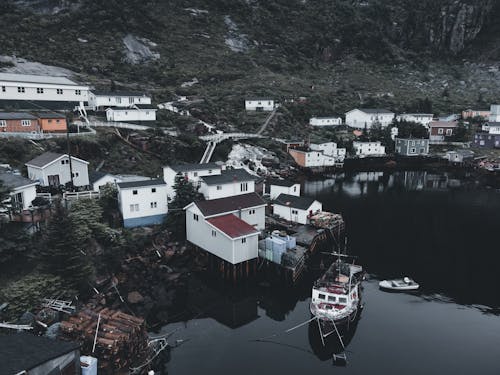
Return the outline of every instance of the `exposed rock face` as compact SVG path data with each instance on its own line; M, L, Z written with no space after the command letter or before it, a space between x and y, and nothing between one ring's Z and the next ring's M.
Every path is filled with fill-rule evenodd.
M451 1L441 7L440 16L440 21L432 26L429 31L429 41L434 45L440 49L445 49L455 54L459 53L463 50L468 42L474 40L483 27L492 8L493 4L493 0L478 0L474 1Z

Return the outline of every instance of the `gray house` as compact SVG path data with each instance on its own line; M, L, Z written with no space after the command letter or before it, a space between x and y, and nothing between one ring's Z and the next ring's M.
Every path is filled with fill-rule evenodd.
M428 155L429 151L429 139L404 138L395 138L395 153L399 155L406 156L417 156Z

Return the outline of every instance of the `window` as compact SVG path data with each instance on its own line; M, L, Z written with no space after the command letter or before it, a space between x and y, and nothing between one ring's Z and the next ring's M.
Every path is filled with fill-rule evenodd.
M246 243L246 238L242 238L241 241L241 243Z
M297 191L297 187L295 185L293 188L294 193L295 192Z
M195 221L199 221L199 215L195 214L193 214L193 220Z
M339 297L339 303L343 303L343 304L347 303L347 298L343 297Z
M52 123L52 119L48 119L48 123Z
M415 148L411 148L410 151L410 153L416 153L416 149Z
M44 93L44 89L42 88L37 88L37 94L43 94Z
M331 302L336 302L336 297L334 296L328 296L328 301Z
M198 176L198 172L194 172L194 177L197 177Z
M326 296L323 294L319 294L318 297L319 299L326 300Z
M146 115L149 115L149 111L146 111Z
M121 104L121 97L116 97L116 102L120 104Z
M25 88L23 87L18 87L17 90L18 88L18 93L25 93Z
M424 148L420 148L420 154L424 154L425 153L425 149Z
M291 210L292 214L297 215L298 215L298 210L295 210L293 209Z
M444 133L444 129L442 128L438 128L438 134L441 135Z
M212 170L208 170L208 173L211 174L212 174Z
M133 195L137 195L138 193L138 191L137 190L133 190L132 194L133 192Z
M60 120L57 119L56 122L58 125L60 122ZM50 119L49 122L51 121Z
M150 205L151 208L157 208L157 202L151 202Z
M31 126L31 120L22 120L21 123L22 126Z
M79 172L75 172L73 173L72 174L73 179L74 178L79 176Z
M62 95L63 93L63 89L56 89L56 92L58 95Z
M447 136L451 136L453 132L453 129L446 129L446 134Z
M130 207L130 211L133 212L138 212L139 210L139 204L131 204Z
M218 190L222 190L222 186L221 185L217 185L216 189Z
M216 237L216 233L217 234L215 230L212 230L211 235L212 233L212 237Z
M248 183L241 183L240 186L240 188L242 192L244 191L248 191Z
M81 90L75 90L75 95L81 95Z
M2 86L2 92L6 92L6 87L4 86Z
M134 102L134 98L133 97L129 97L128 101L129 99L129 104L133 104Z
M6 127L6 120L0 120L0 127Z

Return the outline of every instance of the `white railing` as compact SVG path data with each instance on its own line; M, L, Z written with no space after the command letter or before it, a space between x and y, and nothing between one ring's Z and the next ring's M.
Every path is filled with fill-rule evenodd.
M63 199L68 200L89 199L99 199L100 197L100 192L92 191L84 191L80 192L65 192L63 195Z

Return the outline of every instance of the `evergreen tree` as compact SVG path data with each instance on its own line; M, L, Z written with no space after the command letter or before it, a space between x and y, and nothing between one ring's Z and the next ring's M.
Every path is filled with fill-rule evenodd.
M42 267L45 271L61 277L72 287L79 287L83 286L93 273L93 267L89 256L84 254L84 244L81 243L82 238L82 233L87 233L84 227L81 233L77 227L77 221L73 220L59 202L55 205L55 210L50 220L41 242L42 244L39 253L39 257Z
M167 227L173 232L174 237L179 238L185 238L186 231L185 222L185 211L182 209L192 202L201 200L205 200L203 196L193 184L180 173L175 176L174 188L176 195L174 199L169 204L169 211L166 222Z

